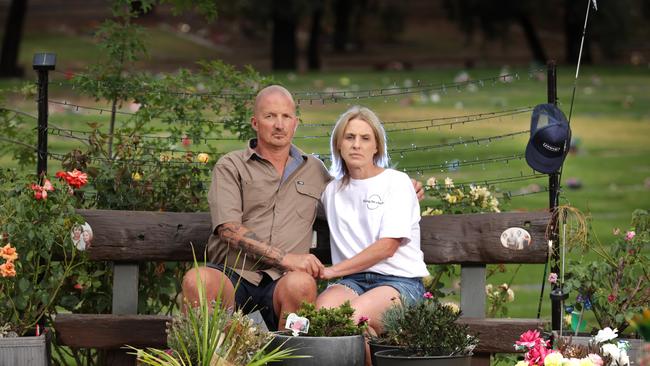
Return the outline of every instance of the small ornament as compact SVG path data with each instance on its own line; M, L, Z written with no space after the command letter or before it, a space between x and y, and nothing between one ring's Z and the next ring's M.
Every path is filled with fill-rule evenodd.
M87 249L91 244L93 237L93 233L92 229L88 223L84 223L82 224L78 224L73 227L71 231L71 238L73 243L78 250L82 251Z
M531 236L526 229L516 227L512 227L505 230L501 235L501 243L505 248L515 250L522 250L528 247L532 243Z
M287 320L285 325L285 329L291 330L293 337L297 336L301 333L307 334L308 332L310 323L308 318L301 317L294 313L290 313L287 318Z

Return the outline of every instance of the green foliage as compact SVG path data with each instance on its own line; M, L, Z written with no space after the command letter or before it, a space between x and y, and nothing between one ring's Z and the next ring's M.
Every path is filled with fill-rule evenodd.
M270 333L257 328L252 320L239 311L233 312L222 305L220 298L210 303L207 299L204 284L197 277L199 292L199 305L193 308L187 304L188 310L174 318L167 326L169 351L153 349L142 350L132 347L139 362L149 365L170 365L219 366L242 365L250 366L265 365L269 362L290 358L292 349L280 350L279 347L271 350L267 349L273 337ZM198 268L196 260L194 266Z
M430 215L451 214L461 214L491 212L501 212L500 203L498 199L494 196L495 187L484 187L475 185L456 187L452 179L447 177L442 184L438 182L435 177L431 177L427 180L426 191L427 199L432 200L432 206L427 205L426 210L421 214L424 216Z
M349 300L337 307L333 308L322 308L317 310L314 304L303 302L297 313L299 316L309 318L310 324L308 336L320 337L327 336L347 336L363 334L367 327L367 322L360 322L356 325L353 319L354 310L351 306Z
M615 229L613 242L608 244L602 244L598 238L592 237L588 242L582 243L583 254L589 251L597 254L598 258L590 261L583 258L569 263L565 290L570 292L574 290L578 294L575 307L578 311L592 310L598 323L600 330L606 327L617 328L622 333L629 325L628 320L633 314L641 312L650 301L650 216L647 211L638 209L633 212L632 217L631 228L626 232Z
M70 194L72 188L67 183L56 180L51 183L53 187L46 189L47 195L37 198L33 186L37 181L35 176L21 176L11 171L2 170L0 174L0 245L14 247L18 256L14 261L15 275L0 276L0 324L8 324L19 335L23 335L33 330L39 321L56 313L56 307L61 303L65 285L73 280L73 275L84 262L72 243L70 235L71 228L81 220L74 210L76 196ZM42 188L48 184L45 179ZM44 190L37 188L41 195Z
M458 324L457 321L461 314L457 309L446 304L442 304L435 298L426 298L422 301L405 304L401 303L392 305L382 316L382 321L385 333L377 340L385 344L404 346L407 352L419 356L441 356L470 354L474 346L478 343L478 339L474 336L469 335L467 325Z

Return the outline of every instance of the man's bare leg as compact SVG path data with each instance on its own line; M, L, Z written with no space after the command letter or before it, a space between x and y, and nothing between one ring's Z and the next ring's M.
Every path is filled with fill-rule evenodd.
M199 306L199 278L202 285L205 286L205 292L208 302L215 300L220 299L223 307L228 308L234 307L235 301L235 292L234 287L227 275L216 269L207 267L191 268L184 276L182 283L182 287L183 297L187 303L194 307ZM186 303L184 303L182 308L185 312Z
M279 280L274 291L273 298L273 303L275 312L279 319L278 330L282 330L286 321L286 317L289 313L296 312L303 301L313 303L315 302L317 295L317 287L315 279L310 275L304 272L293 271L286 274Z

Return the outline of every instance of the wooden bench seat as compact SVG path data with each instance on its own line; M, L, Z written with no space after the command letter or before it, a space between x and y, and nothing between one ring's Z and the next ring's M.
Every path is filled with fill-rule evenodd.
M138 264L147 261L193 261L193 256L190 242L194 245L198 260L203 261L202 255L210 232L210 218L208 213L177 213L103 210L79 210L94 231L94 240L88 251L90 260L114 262L112 314L58 314L54 324L59 344L77 348L96 348L113 350L109 365L135 365L133 357L125 355L119 347L126 344L139 347L166 347L165 326L170 317L151 315L137 315L138 293ZM485 319L486 294L486 264L533 263L546 263L549 249L544 235L551 215L546 212L508 213L426 216L421 219L421 245L426 264L461 264L461 308L464 315L463 322L469 325L472 332L479 334L480 342L476 350L478 354L513 352L513 343L524 330L543 327L544 321L537 319ZM502 232L508 227L523 227L531 234L532 242L525 250L511 250L501 245L500 238ZM330 263L329 233L325 222L317 221L314 228L318 234L317 246L311 251L325 263ZM478 363L485 363L485 357L475 357Z

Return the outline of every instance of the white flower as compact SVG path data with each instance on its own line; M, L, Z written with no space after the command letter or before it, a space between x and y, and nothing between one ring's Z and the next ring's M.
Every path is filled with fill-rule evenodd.
M507 291L507 301L510 302L514 301L515 297L514 291L513 290L509 288Z
M606 327L606 328L599 330L596 336L594 336L594 341L599 344L602 343L612 340L618 337L618 333L617 335L618 330L615 328L613 331L610 327Z
M618 365L621 366L628 366L630 363L629 356L628 356L626 351L625 350L621 350L620 356L618 361Z
M620 355L620 351L616 344L607 343L601 346L604 355L606 356L610 356L613 361L614 362L618 362Z
M445 188L453 188L454 186L454 184L452 178L448 177L446 177L444 181L445 183Z
M433 176L426 181L426 185L432 188L436 186L437 182L436 178Z

